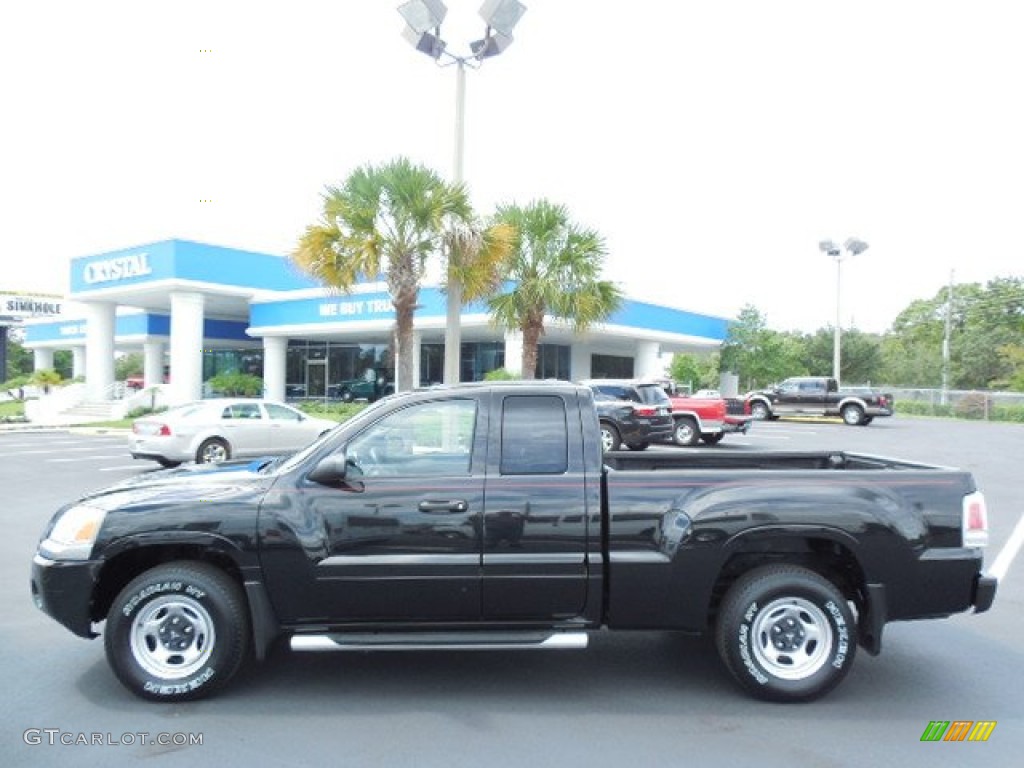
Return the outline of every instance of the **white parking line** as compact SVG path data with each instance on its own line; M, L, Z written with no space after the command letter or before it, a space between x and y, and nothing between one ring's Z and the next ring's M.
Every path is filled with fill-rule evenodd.
M105 445L97 445L81 448L66 448L56 451L51 449L43 450L36 450L9 452L4 453L1 455L31 455L42 454L65 453L85 453L105 450L109 450L112 446L109 444Z
M1024 543L1024 514L1018 521L1009 539L997 556L987 574L994 577L1002 583L1012 562Z
M58 458L46 459L47 463L61 463L80 462L94 460L107 460L124 458L125 454L123 453L113 454L86 456L82 456L70 458Z

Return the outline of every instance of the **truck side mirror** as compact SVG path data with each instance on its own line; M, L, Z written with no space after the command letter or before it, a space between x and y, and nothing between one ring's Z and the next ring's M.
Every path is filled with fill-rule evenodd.
M325 456L308 475L308 479L319 484L333 486L346 479L348 462L346 454L344 450Z

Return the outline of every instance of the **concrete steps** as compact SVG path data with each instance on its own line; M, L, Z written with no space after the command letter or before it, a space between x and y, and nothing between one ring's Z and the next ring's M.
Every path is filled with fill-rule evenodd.
M115 401L84 401L59 413L59 419L69 424L78 424L111 421L115 418L113 411L115 405Z

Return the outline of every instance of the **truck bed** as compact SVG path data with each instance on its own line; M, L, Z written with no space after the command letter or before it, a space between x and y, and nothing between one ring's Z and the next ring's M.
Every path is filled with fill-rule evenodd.
M741 453L727 454L719 452L685 453L667 452L611 452L604 455L604 465L611 470L750 469L781 470L806 470L810 469L835 470L943 470L947 468L872 455L835 451Z

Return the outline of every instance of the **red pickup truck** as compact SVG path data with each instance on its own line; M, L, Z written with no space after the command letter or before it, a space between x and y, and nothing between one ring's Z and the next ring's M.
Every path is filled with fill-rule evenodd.
M727 433L736 432L743 434L747 432L753 417L743 413L730 412L728 405L727 401L716 393L702 391L701 396L690 396L686 389L670 381L661 381L660 384L671 400L674 423L673 439L677 445L692 446L702 441L711 446L720 442Z

